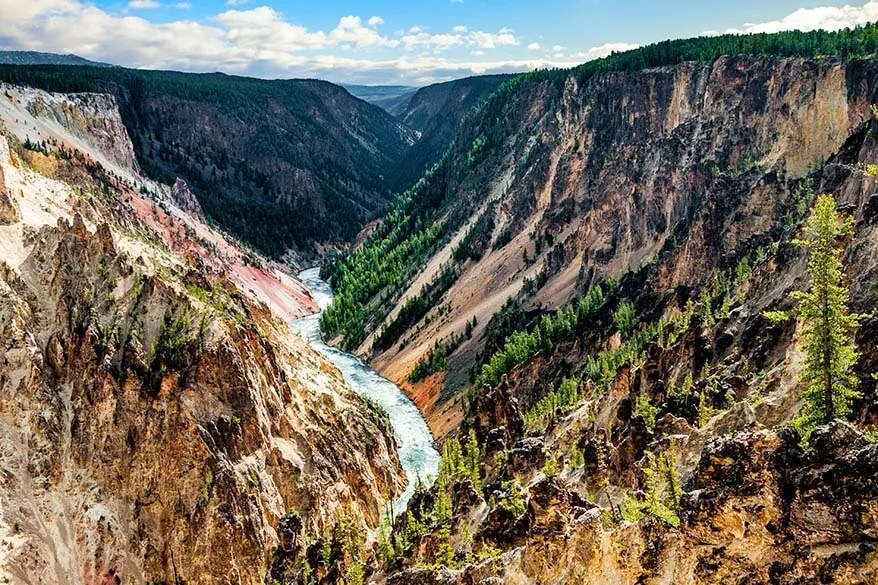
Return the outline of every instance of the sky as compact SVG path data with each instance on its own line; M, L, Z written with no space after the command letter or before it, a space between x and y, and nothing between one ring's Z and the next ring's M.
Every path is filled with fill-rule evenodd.
M729 32L773 32L781 30L835 29L878 21L878 0L524 0L0 0L0 48L77 54L82 57L130 67L238 74L269 78L317 77L339 83L421 85L478 74L524 71L544 67L565 67L659 40Z

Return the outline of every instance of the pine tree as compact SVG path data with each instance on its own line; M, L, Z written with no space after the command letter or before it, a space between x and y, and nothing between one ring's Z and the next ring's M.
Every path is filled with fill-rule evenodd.
M862 317L849 311L849 292L844 284L839 239L853 233L853 219L837 213L835 198L825 193L818 197L806 225L804 240L795 240L797 244L806 248L809 253L808 273L811 281L809 290L792 292L791 297L798 305L790 312L767 312L767 318L777 321L796 316L803 321L803 348L806 358L800 380L805 387L805 404L796 422L806 440L815 426L849 415L852 401L859 396L856 377L851 370L859 354L851 340L852 332Z
M482 477L481 476L481 469L483 457L483 452L480 447L474 430L470 429L467 442L465 446L465 467L464 471L471 481L476 490L481 492Z
M615 326L621 335L622 339L627 339L633 331L637 319L636 312L632 304L627 299L620 302L613 316Z

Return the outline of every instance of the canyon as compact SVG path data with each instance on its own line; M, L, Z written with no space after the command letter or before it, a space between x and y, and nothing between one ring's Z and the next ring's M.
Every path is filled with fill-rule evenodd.
M0 570L7 581L27 583L212 582L261 583L284 536L279 527L296 522L311 534L325 534L343 518L355 526L375 525L386 499L402 493L406 483L386 414L351 390L338 371L289 329L287 322L318 310L307 288L274 265L238 244L174 201L185 188L155 182L142 176L114 97L96 94L56 94L4 84L0 92L2 202L0 304L0 459L4 471L0 491Z
M185 583L526 585L547 583L702 584L874 583L878 577L878 350L878 105L875 25L846 31L710 37L658 43L563 70L470 78L423 88L351 88L393 110L395 117L327 82L277 82L83 66L0 66L0 376L0 575L14 583ZM806 245L820 193L851 226L835 236L844 300L855 314L849 332L856 392L838 415L807 428L800 415L811 401L802 376L809 363L806 319L782 319L813 282L813 260Z
M375 270L401 275L338 307L326 329L412 396L446 446L442 460L479 461L447 467L432 489L417 496L390 536L405 552L383 557L389 583L785 583L800 582L871 583L875 578L876 453L874 444L876 365L875 189L877 72L873 59L719 56L714 60L618 70L584 69L523 76L497 91L463 123L450 150L388 217L390 221L335 271L336 283L369 282L363 269L375 250L390 261ZM854 369L860 392L849 423L820 427L806 450L793 426L804 401L799 376L804 364L802 322L771 323L766 312L791 307L791 294L809 282L807 252L796 244L817 193L831 193L853 225L842 259L853 309L864 316L854 338L860 353ZM341 309L359 316L348 328Z
M871 179L855 172L843 173L871 156L870 144L857 145L872 117L875 72L872 64L724 57L711 64L686 64L641 72L601 75L580 86L572 75L562 82L536 82L517 87L511 103L505 103L504 125L525 129L481 155L480 165L467 163L472 143L493 131L486 116L463 127L449 165L463 170L451 180L436 180L448 203L440 212L450 235L421 268L357 351L368 356L376 369L409 389L440 435L458 421L461 413L456 396L471 383L468 375L485 351L489 323L509 299L520 300L522 314L553 311L583 293L594 283L638 273L645 301L666 302L669 295L700 289L720 270L733 268L742 255L764 244L807 180L820 192L831 186L857 213L856 264L851 267L855 303L864 309L874 302L870 207ZM378 331L392 323L407 300L418 296L449 264L460 264L459 275L425 318L386 350L372 350ZM448 356L448 369L417 384L406 381L409 373L438 341L461 333L474 316L477 322L473 335ZM786 262L773 284L735 327L741 330L753 327L761 312L803 279L804 264ZM455 261L453 251L475 225L492 227L479 245L485 253L475 260ZM558 368L550 380L532 378L533 393L564 375Z

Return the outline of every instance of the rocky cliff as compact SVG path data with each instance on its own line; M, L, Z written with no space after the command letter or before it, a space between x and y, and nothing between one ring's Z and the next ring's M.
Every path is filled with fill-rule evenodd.
M311 256L324 245L341 245L352 238L383 206L392 195L383 178L394 169L415 138L414 133L382 109L355 98L339 86L316 80L262 80L217 74L204 75L126 69L118 67L17 66L1 65L0 80L56 92L88 92L113 95L145 177L170 185L178 178L184 179L209 218L260 251L277 258L290 251L292 259ZM63 112L52 112L55 117L68 116Z
M416 182L428 168L435 164L451 144L465 117L486 100L502 83L511 79L513 75L488 75L471 77L427 86L417 90L398 117L408 127L418 132L419 139L400 161L390 176L390 186L402 192Z
M376 525L383 501L405 487L387 417L347 388L338 372L289 331L285 319L313 311L314 305L300 284L275 272L267 261L226 238L175 204L171 187L142 179L129 156L132 150L111 96L65 96L5 85L0 133L0 190L3 215L0 238L0 575L10 583L262 583L291 525L303 541L321 538L340 522L357 527Z
M869 583L876 579L876 363L876 197L878 70L875 60L725 56L656 67L598 65L577 70L523 76L509 83L464 123L445 159L401 200L383 227L335 273L338 284L365 280L376 293L349 303L366 328L347 327L342 317L324 324L409 391L425 412L435 433L446 437L441 475L432 489L420 492L376 555L376 573L395 583ZM796 242L817 193L830 193L853 222L852 234L839 243L852 306L864 316L855 336L860 397L853 401L850 422L818 427L805 445L793 424L802 406L802 323L769 321L766 310L790 308L790 294L808 286L808 254ZM367 282L357 269L375 248L396 262Z
M812 452L803 453L792 431L749 431L707 443L695 473L685 484L677 527L651 517L634 522L617 520L607 504L599 508L589 496L576 489L588 471L581 469L551 478L541 474L533 479L520 515L492 506L472 492L472 484L460 483L453 487L455 494L473 494L469 503L460 498L453 524L474 538L452 538L452 546L470 561L457 569L434 570L414 567L392 572L387 584L491 584L580 583L729 584L745 582L778 584L805 583L867 584L878 576L878 560L875 553L875 500L876 446L850 427L827 428Z
M429 182L424 195L442 202L437 213L447 237L412 278L375 332L393 323L406 301L419 296L444 268L457 265L457 277L426 314L397 337L397 343L372 351L376 336L368 337L360 348L382 372L408 385L439 431L452 427L461 409L449 405L455 393L469 386L481 363L502 346L504 336L517 328L527 328L540 313L560 307L608 279L619 279L648 321L683 306L689 296L696 297L720 272L732 270L742 258L790 238L815 192L830 190L856 213L857 231L848 259L857 307L867 308L875 295L870 194L873 180L855 171L858 164L871 161L870 104L876 100L876 68L872 61L853 61L724 57L709 63L689 63L635 72L612 72L579 79L577 75L522 83L489 103L460 132L446 164ZM745 330L762 308L779 300L802 282L803 257L791 250L774 264L778 271L734 331ZM405 379L438 341L459 338L474 318L478 325L468 338L455 344L441 373L412 384ZM463 244L469 254L453 253Z

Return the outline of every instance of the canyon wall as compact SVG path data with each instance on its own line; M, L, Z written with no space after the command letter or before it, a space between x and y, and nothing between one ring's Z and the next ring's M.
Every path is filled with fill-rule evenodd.
M278 526L296 524L303 539L321 536L342 519L356 526L374 526L379 521L382 503L405 486L387 417L346 387L339 372L290 331L285 319L316 310L302 285L276 273L269 262L244 249L173 203L170 187L140 177L131 149L112 96L65 96L4 85L0 134L0 169L3 218L0 234L0 572L9 583L215 582L261 583L282 540Z

